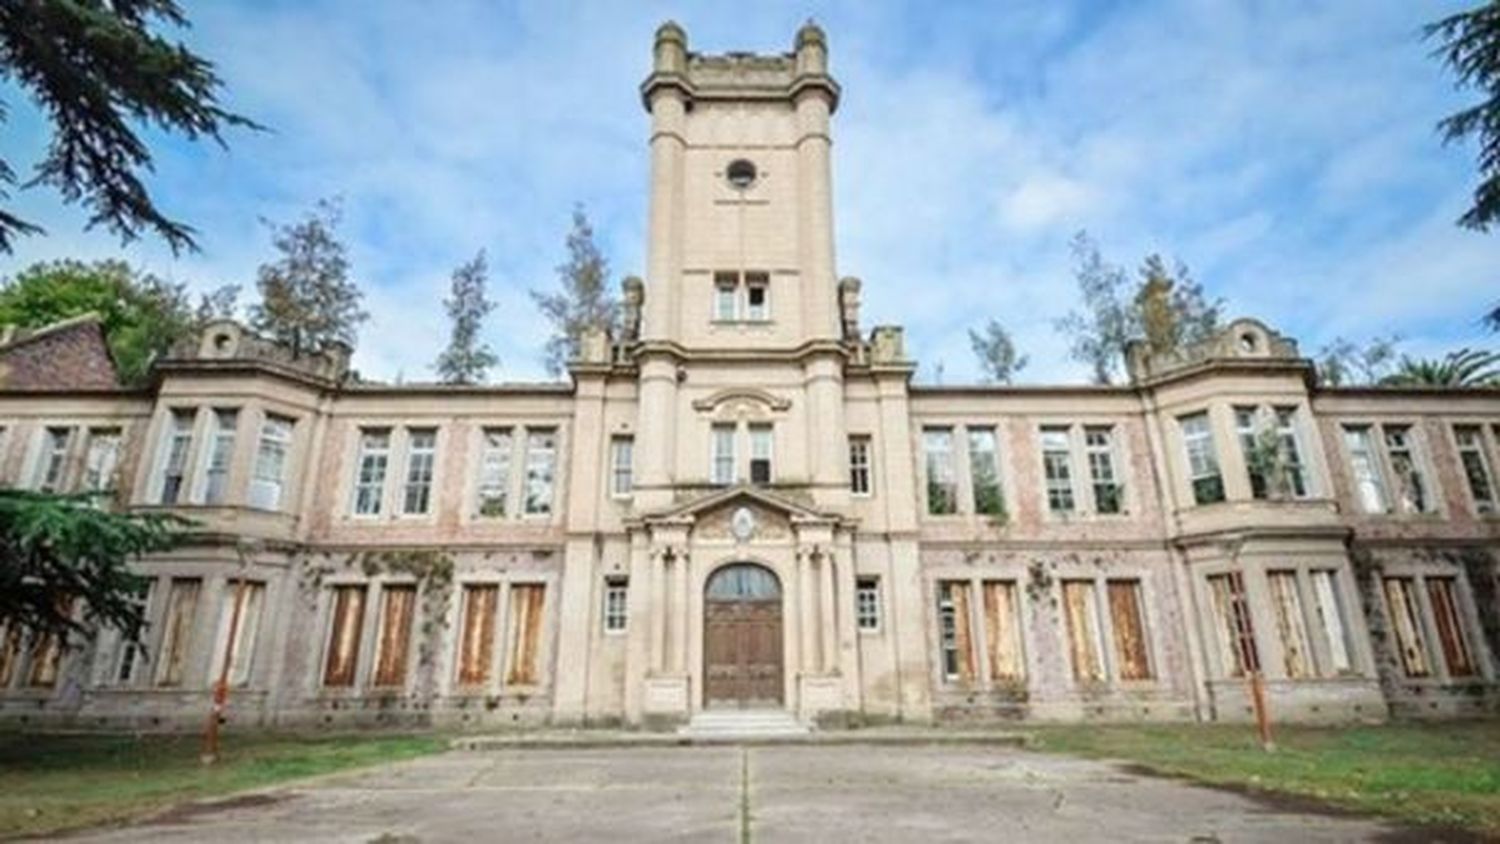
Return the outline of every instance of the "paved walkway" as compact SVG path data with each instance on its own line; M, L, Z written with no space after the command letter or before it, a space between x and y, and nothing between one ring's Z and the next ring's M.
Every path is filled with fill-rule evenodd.
M1436 840L1430 832L1411 833L1363 818L1339 817L1129 772L1120 766L991 746L791 746L459 751L325 779L300 786L179 809L148 824L78 836L80 840L151 842L325 841L394 844L423 842L634 841L789 842L1128 841L1241 842Z

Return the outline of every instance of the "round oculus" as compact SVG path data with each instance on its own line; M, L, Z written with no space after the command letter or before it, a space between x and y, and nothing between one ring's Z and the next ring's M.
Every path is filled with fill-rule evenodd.
M746 159L737 159L730 162L726 169L725 174L727 180L732 187L742 190L751 186L756 180L758 173L754 163Z

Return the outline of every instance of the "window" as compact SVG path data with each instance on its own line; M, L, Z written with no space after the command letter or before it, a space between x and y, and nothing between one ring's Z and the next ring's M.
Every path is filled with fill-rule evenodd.
M1363 510L1367 513L1385 513L1388 508L1384 484L1373 447L1370 426L1344 426L1343 433L1346 448L1349 454L1352 478Z
M1218 634L1220 661L1225 675L1229 677L1242 677L1261 669L1245 592L1242 573L1236 571L1207 577Z
M88 433L88 441L84 464L83 489L90 492L108 492L114 489L117 481L116 474L119 461L121 441L121 433L119 429L91 429Z
M323 681L324 687L341 688L351 688L355 682L362 631L366 592L366 586L357 584L333 586L333 605Z
M1102 514L1117 514L1123 511L1123 486L1119 481L1115 469L1114 442L1114 429L1110 426L1086 426L1084 430L1085 447L1093 493L1095 512Z
M1203 412L1179 418L1188 461L1189 473L1195 503L1201 505L1224 501L1225 497L1223 484L1207 412Z
M1288 678L1299 679L1313 676L1313 672L1296 572L1291 570L1269 571L1267 577L1273 613L1282 650L1284 673Z
M556 432L552 430L528 430L525 470L526 483L524 509L525 515L546 515L552 512L553 503L556 451Z
M628 581L625 577L608 577L605 581L602 612L603 616L603 628L606 633L621 633L627 630L628 617L627 613Z
M214 667L211 682L217 683L223 669L226 649L232 649L228 682L233 687L244 687L250 679L265 590L263 583L245 581L243 591L238 580L226 581L222 595L213 660ZM239 603L239 617L232 644L228 641L237 599Z
M748 429L751 449L750 460L750 479L753 484L764 485L772 482L773 428L768 425L750 425Z
M1340 599L1336 569L1312 570L1310 575L1317 614L1318 626L1327 649L1329 664L1326 669L1329 674L1342 674L1352 671L1352 663Z
M539 681L538 670L542 615L545 591L542 584L518 584L511 587L511 621L509 669L506 678L507 685L537 685Z
M410 515L426 514L430 510L435 458L436 429L411 429L408 434L408 443L406 459L406 477L403 500L403 514Z
M617 435L611 438L611 494L616 497L626 497L632 494L633 486L633 437L624 435Z
M867 435L854 435L849 437L849 460L851 493L855 495L867 496L872 493L871 453L871 438Z
M861 577L856 579L855 590L855 613L857 629L864 632L877 632L881 627L881 607L879 579L874 577Z
M1274 411L1277 425L1276 430L1283 478L1291 495L1298 499L1308 497L1309 489L1297 431L1296 409L1292 407L1276 407Z
M1265 499L1269 497L1269 486L1261 442L1260 431L1257 423L1258 408L1251 406L1234 407L1237 434L1239 438L1253 498L1258 499Z
M382 601L372 686L387 688L404 686L407 674L408 654L417 593L415 584L387 584L381 589Z
M999 461L996 431L990 427L968 428L968 442L974 513L996 516L1004 514L1004 504L999 472Z
M714 484L724 486L733 485L736 481L735 438L735 426L731 424L714 424L711 429L711 477Z
M769 319L769 279L764 273L752 273L746 275L746 319L750 321L765 321Z
M713 322L733 322L742 320L748 322L761 322L770 320L769 275L765 272L743 272L723 271L714 274Z
M737 319L737 300L738 282L737 275L732 273L720 273L715 275L715 293L714 320L722 322L729 322Z
M1152 678L1143 609L1141 582L1134 579L1108 580L1106 585L1114 644L1114 655L1119 679L1126 681L1148 680Z
M41 447L37 463L34 486L39 491L53 493L62 492L66 479L67 456L73 432L71 428L61 427L49 427L43 431Z
M56 684L62 656L62 640L57 634L47 633L36 640L30 655L31 662L26 684L32 688L53 688Z
M1104 680L1104 672L1098 620L1097 598L1094 581L1089 580L1065 580L1062 584L1064 604L1064 612L1073 676L1077 682L1098 682Z
M3 640L0 640L0 691L10 687L15 677L16 670L20 662L22 650L22 630L15 626L10 626L4 630Z
M159 649L155 685L166 687L182 685L186 658L193 628L201 582L200 578L173 578L170 584L163 626L163 636Z
M498 604L499 588L497 584L467 585L464 589L464 619L459 643L458 682L461 686L481 686L487 683L491 675L496 611Z
M1016 584L1012 581L986 581L983 585L983 595L987 642L986 650L989 658L991 680L1002 683L1017 683L1025 677L1024 661L1021 644L1020 621Z
M282 416L268 415L263 419L249 492L249 506L266 510L276 510L280 506L286 465L291 443L294 420Z
M926 467L927 506L929 514L938 515L957 513L957 484L953 456L953 433L951 428L928 428L923 433Z
M391 433L390 429L361 429L355 491L354 514L374 517L381 513L385 479L389 460Z
M1407 425L1384 425L1383 430L1387 458L1394 480L1398 510L1404 513L1422 513L1430 509L1423 476L1416 459L1411 427Z
M486 429L483 433L483 443L479 479L477 512L481 517L492 518L505 516L510 482L510 467L512 447L512 437L509 429Z
M139 672L147 657L143 642L129 640L124 631L117 631L118 643L113 671L111 675L113 682L120 685L131 685L135 683ZM147 581L145 591L129 600L139 609L144 619L150 604L150 597L155 585L155 581ZM143 627L139 634L143 637L148 629ZM0 688L5 684L0 680Z
M1040 435L1048 508L1051 512L1068 513L1077 509L1072 483L1072 463L1069 432L1066 427L1042 427Z
M1454 435L1460 459L1474 506L1478 513L1494 513L1496 509L1493 480L1485 453L1483 432L1481 428L1472 425L1454 426Z
M1452 577L1427 577L1426 584L1434 621L1448 674L1454 677L1469 677L1477 673L1464 633L1464 627L1458 603L1456 579Z
M1421 632L1419 601L1415 579L1408 577L1392 577L1384 579L1384 586L1391 623L1394 630L1401 664L1404 674L1409 677L1425 677L1431 674L1424 638Z
M975 669L970 632L969 583L962 581L939 581L938 586L938 607L941 662L944 679L972 682L975 676Z
M1253 498L1266 499L1276 496L1307 497L1309 491L1298 438L1295 407L1278 407L1264 410L1254 406L1234 407L1236 426ZM1261 424L1262 418L1274 418L1274 426Z
M233 455L238 413L236 409L215 409L212 416L213 425L205 470L204 503L212 505L225 503L228 490L228 481Z
M171 413L164 443L160 503L164 505L175 505L181 496L186 473L188 456L191 444L195 413L190 409L174 409Z

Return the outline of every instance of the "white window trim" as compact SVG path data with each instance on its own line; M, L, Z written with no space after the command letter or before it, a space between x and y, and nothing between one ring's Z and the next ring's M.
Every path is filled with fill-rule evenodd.
M1447 517L1446 504L1433 463L1433 454L1422 419L1402 417L1354 417L1336 419L1342 459L1349 471L1350 491L1360 514L1379 518L1423 520ZM1404 512L1398 504L1400 494L1386 439L1386 428L1403 428L1408 429L1411 458L1424 484L1425 509L1415 512ZM1353 469L1353 456L1344 435L1347 428L1365 428L1368 442L1381 490L1384 508L1381 512L1368 510L1360 498L1358 480ZM1451 438L1451 420L1443 420L1449 426Z
M1463 419L1455 419L1448 422L1449 443L1453 449L1461 482L1470 506L1470 513L1481 519L1500 517L1500 489L1496 489L1495 463L1493 459L1493 426L1482 421ZM1490 500L1482 503L1475 495L1463 462L1463 453L1470 449L1462 446L1457 439L1459 428L1473 429L1478 436L1478 441L1471 449L1477 453L1490 493Z
M347 514L350 519L367 522L376 521L387 517L391 511L391 484L392 465L395 461L397 451L395 442L399 428L395 424L371 423L354 426L353 456L349 498ZM367 456L384 452L385 462L379 482L378 492L375 496L376 510L372 512L359 512L359 500L364 464ZM383 431L387 440L383 449L366 450L364 441L367 434L375 434Z
M616 499L630 499L633 495L635 479L635 443L634 436L629 434L613 434L609 440L609 445L607 481L610 497ZM621 454L628 454L628 458L621 466ZM622 474L626 482L623 487L620 482Z
M434 519L438 508L441 486L440 468L443 439L442 428L436 424L417 423L400 427L400 474L394 490L395 504L391 511L393 518L406 521L421 521ZM419 454L413 446L413 435L418 433L432 433L432 446L424 451L431 459L426 508L419 511L407 511L406 506L407 491L411 485L412 459Z
M855 616L857 632L864 635L880 635L884 629L884 600L882 584L882 577L871 575L856 575L855 582ZM862 623L866 616L862 614L859 601L861 594L873 593L873 624L867 626ZM867 590L861 587L863 583L872 583L874 588Z
M871 498L874 493L874 440L872 435L866 434L853 433L848 435L850 472L850 488L852 496L860 498ZM855 446L856 442L862 446L865 487L863 491L856 489L853 483L854 469L859 468L854 460Z
M605 576L604 587L601 596L601 625L602 633L607 636L624 636L629 632L630 604L628 579L623 576ZM611 612L611 597L616 594L620 595L620 607L618 615ZM619 620L618 626L612 626L612 621L616 616Z

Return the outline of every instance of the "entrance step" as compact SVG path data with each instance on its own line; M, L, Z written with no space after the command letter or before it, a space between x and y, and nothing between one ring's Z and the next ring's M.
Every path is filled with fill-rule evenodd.
M768 739L804 737L811 733L811 729L784 710L707 710L697 713L686 726L679 728L678 734L694 740L718 740L731 741L745 739Z

